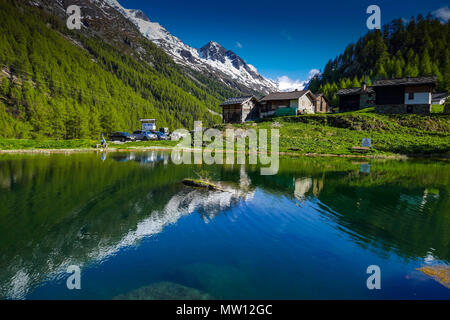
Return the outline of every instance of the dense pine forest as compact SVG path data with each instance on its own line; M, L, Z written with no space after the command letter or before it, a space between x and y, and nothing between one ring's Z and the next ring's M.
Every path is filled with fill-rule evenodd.
M310 84L310 90L323 93L331 100L333 105L337 104L336 92L342 88L359 87L362 81L366 81L369 85L375 80L380 79L436 75L438 79L438 92L450 91L450 23L443 23L429 15L425 18L420 15L416 18L412 17L407 23L402 19L397 19L386 25L382 29L370 32L353 44L348 45L344 52L334 59L329 61L324 68L322 75L313 79Z
M219 111L220 101L236 93L226 87L206 78L199 82L189 77L161 50L149 41L144 40L140 45L144 48L142 55L150 57L144 62L108 44L98 37L84 35L80 32L70 32L63 22L41 9L31 7L19 1L0 0L0 138L38 138L77 139L98 137L101 132L130 131L140 127L139 118L158 118L158 127L178 128L182 127L191 128L194 120L202 119L207 126L221 121L212 111Z

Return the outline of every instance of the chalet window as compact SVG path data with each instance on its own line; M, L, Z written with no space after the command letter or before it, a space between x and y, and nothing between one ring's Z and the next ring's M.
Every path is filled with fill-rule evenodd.
M414 92L409 92L408 95L408 100L414 100Z

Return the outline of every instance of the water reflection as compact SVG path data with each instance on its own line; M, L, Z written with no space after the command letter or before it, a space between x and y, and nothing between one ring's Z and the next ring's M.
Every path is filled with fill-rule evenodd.
M23 298L45 280L61 277L69 264L83 265L106 262L127 247L138 246L141 240L162 233L169 225L175 225L184 217L199 215L206 224L239 206L244 206L244 212L254 212L255 216L246 226L238 225L233 227L258 230L269 226L258 214L258 205L270 194L279 204L277 211L271 213L277 223L284 223L283 219L293 219L284 214L294 205L300 213L313 207L316 213L337 232L351 238L349 246L356 245L382 256L394 252L405 259L421 259L425 263L450 262L449 165L441 162L399 162L375 161L364 165L341 159L281 159L279 175L273 176L260 176L258 166L224 166L171 165L169 153L155 152L144 153L113 153L106 156L93 154L38 156L0 156L0 298ZM212 180L223 182L226 192L200 190L183 186L180 182L186 177L195 178L199 171L207 171Z
M166 166L169 162L170 155L167 153L163 153L156 151L152 152L144 153L115 153L111 155L111 159L118 162L124 162L133 161L142 165L154 164L160 162L164 163Z

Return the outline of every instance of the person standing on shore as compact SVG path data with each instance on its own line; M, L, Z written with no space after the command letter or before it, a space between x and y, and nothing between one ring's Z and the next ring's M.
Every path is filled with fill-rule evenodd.
M104 136L102 132L100 139L101 137L101 146L102 148L106 148L107 147L106 138L105 140Z

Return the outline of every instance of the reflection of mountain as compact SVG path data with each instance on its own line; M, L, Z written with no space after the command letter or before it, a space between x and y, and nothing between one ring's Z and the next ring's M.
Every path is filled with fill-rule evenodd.
M104 259L124 247L135 244L144 237L159 233L168 225L175 223L183 216L197 211L209 219L238 203L242 199L248 199L252 192L229 187L226 192L207 192L184 187L179 181L193 173L191 169L184 166L165 165L161 162L156 162L151 167L141 166L142 160L125 165L114 161L102 161L93 155L74 155L68 158L62 155L29 157L13 160L0 160L0 250L0 297L22 298L34 287L48 277L56 277L70 265L83 265ZM164 159L164 155L136 155L134 159Z
M162 210L155 210L145 219L138 223L135 229L131 230L116 243L111 246L100 247L98 252L92 255L92 259L99 260L103 259L113 254L122 248L133 245L143 238L151 236L162 232L165 227L169 225L174 224L182 217L197 212L201 214L206 224L217 215L242 201L250 200L253 196L253 192L244 192L238 189L227 188L225 192L221 191L216 191L192 190L189 188L184 188L170 198L170 199Z

